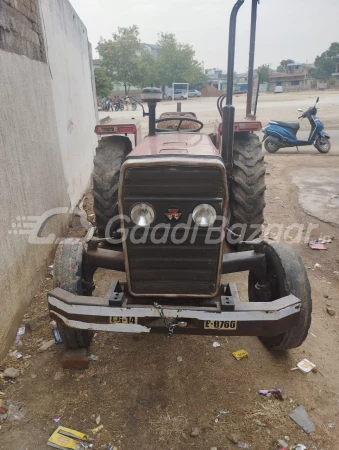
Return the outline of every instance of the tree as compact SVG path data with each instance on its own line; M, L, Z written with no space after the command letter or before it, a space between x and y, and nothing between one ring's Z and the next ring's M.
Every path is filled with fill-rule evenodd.
M329 79L333 73L338 71L339 67L339 42L333 42L328 49L319 56L316 57L314 65L315 65L315 68L310 69L310 75L316 78L320 78Z
M174 34L170 33L161 33L158 42L160 48L157 56L155 60L154 72L155 76L155 83L161 86L172 86L172 83L177 82L189 83L191 86L200 87L207 84L207 78L203 72L200 64L195 58L195 52L192 47L188 44L179 43L176 39Z
M277 68L277 72L281 72L287 73L287 65L290 64L294 63L295 61L291 59L285 59L287 60L282 60Z
M268 64L264 64L260 66L258 66L257 71L257 73L260 78L260 82L262 83L267 82L269 81L270 69Z
M102 37L98 44L97 49L102 59L101 64L113 81L124 84L125 93L127 96L131 86L136 86L141 87L144 83L145 79L145 75L150 73L148 66L150 61L147 54L148 52L141 43L139 39L139 31L137 25L125 28L118 27L118 32L112 34L112 40L103 40Z
M102 97L107 97L110 92L112 88L112 82L110 78L107 75L104 69L102 68L96 68L94 71L97 96Z

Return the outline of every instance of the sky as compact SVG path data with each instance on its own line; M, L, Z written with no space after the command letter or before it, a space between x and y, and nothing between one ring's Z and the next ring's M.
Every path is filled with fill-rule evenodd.
M196 59L204 63L205 69L216 68L227 70L227 55L229 16L235 0L69 0L87 28L89 40L96 56L95 48L100 38L109 39L118 26L127 27L136 24L139 28L141 41L145 43L156 43L159 32L173 32L179 41L191 44L196 52ZM272 69L276 69L282 59L291 59L301 63L313 63L316 56L326 50L332 42L339 41L339 0L260 0L258 12L255 66L268 63ZM251 0L246 0L238 14L235 65L235 72L247 72L248 60Z

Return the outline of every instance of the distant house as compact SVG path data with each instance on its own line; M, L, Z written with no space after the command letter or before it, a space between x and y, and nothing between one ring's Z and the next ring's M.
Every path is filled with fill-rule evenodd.
M100 55L98 59L93 59L93 65L94 69L102 67L101 66L101 62L102 58Z
M208 80L208 85L213 86L219 90L221 91L225 91L226 90L227 80L226 82L227 78L226 72L220 69L216 68L213 68L209 69L205 69L205 75L207 76Z
M143 46L149 51L151 55L155 57L158 56L158 53L160 49L160 46L157 44L148 44L144 43Z
M339 86L339 64L337 64L336 67L336 72L335 72L331 74L332 76L335 80L335 86Z
M298 63L292 63L287 65L287 73L272 73L269 77L269 91L274 91L276 86L282 86L284 91L297 91L306 90L310 89L311 85L307 70L304 64Z

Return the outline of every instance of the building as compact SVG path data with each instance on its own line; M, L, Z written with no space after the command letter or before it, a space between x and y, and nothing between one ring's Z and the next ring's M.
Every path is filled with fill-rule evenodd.
M269 91L274 91L276 86L282 86L284 91L298 91L307 90L311 88L311 83L308 74L307 69L304 64L298 63L292 63L287 65L287 73L274 73L269 76Z
M335 86L339 86L339 64L337 64L336 67L336 72L332 73L331 75L335 80L334 84Z
M160 46L157 44L148 44L144 43L143 45L150 53L153 57L157 57L158 55L159 49L160 51Z
M219 90L221 91L225 91L226 90L227 80L227 76L226 72L220 69L216 68L213 68L209 69L205 69L205 75L207 76L208 80L208 85L213 86Z
M101 57L100 54L98 59L93 59L93 65L94 71L96 68L100 68L101 66L102 55Z

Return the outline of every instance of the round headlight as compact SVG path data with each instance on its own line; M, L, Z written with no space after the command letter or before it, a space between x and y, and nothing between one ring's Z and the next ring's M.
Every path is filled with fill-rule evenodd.
M137 225L141 227L145 227L150 225L153 222L155 215L154 209L148 204L146 203L136 203L138 204L134 205L131 211L131 218L133 222Z
M193 212L192 216L194 221L198 226L203 227L209 227L213 225L216 219L216 211L214 207L208 204L199 204L201 205L196 206Z

